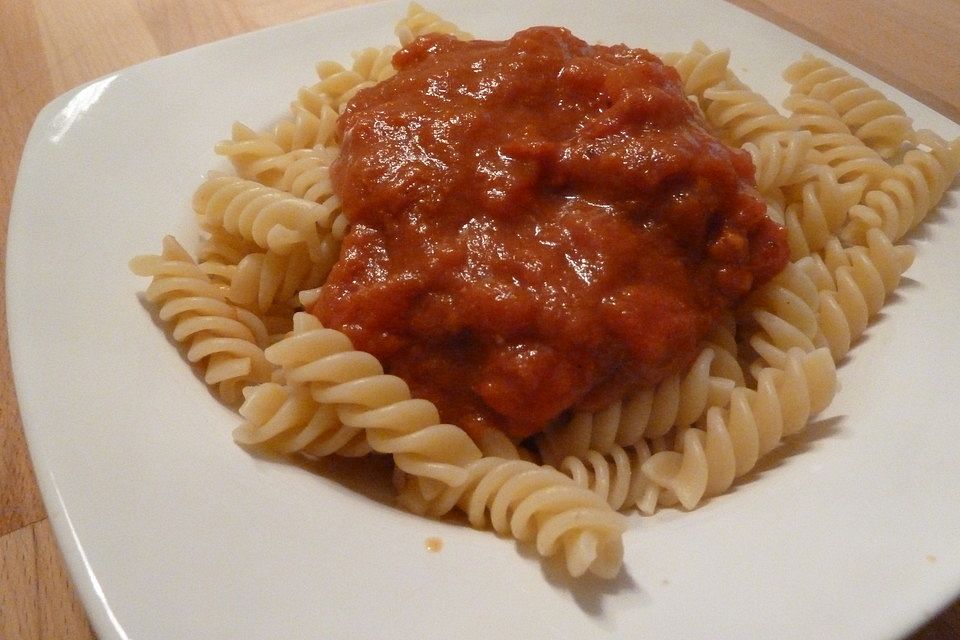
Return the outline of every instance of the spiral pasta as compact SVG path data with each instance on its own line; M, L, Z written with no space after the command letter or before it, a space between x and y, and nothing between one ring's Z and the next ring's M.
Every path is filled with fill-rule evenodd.
M669 505L674 499L687 509L692 509L705 497L717 495L729 488L733 481L753 468L760 457L774 448L784 436L798 432L806 425L810 416L825 408L834 395L836 387L836 370L830 353L826 348L807 353L798 348L789 352L783 369L765 368L758 375L756 389L740 387L734 390L728 408L715 407L708 410L703 428L692 427L678 432L675 437L676 450L655 453L643 463L641 470L651 481L662 487L661 501Z
M885 158L895 157L899 152L902 144L913 139L912 122L900 106L886 98L882 93L841 69L807 53L801 60L789 66L784 73L784 77L792 86L792 92L807 95L827 101L835 108L841 119L851 130L854 135Z
M830 171L813 171L815 177L801 184L791 185L786 196L786 205L782 217L782 223L786 231L791 259L797 259L814 252L820 251L848 220L848 213L859 197L860 191L858 187L840 183Z
M305 245L314 259L319 260L331 250L324 248L324 239L329 233L336 211L336 203L330 202L321 205L269 187L233 176L213 174L195 193L193 203L201 227L210 231L220 229L281 255L289 254L297 245Z
M704 111L708 122L713 125L723 139L732 146L739 146L751 142L755 143L763 137L772 133L790 132L794 130L791 122L766 100L762 95L746 88L733 87L724 84L704 90L704 97L707 103Z
M135 274L153 278L143 297L158 307L160 320L172 325L171 336L187 346L186 359L202 367L206 384L217 387L221 397L228 403L238 402L243 386L268 380L272 370L264 355L263 347L267 341L267 330L257 316L224 300L221 288L214 284L176 240L169 236L164 238L162 254L138 256L131 261L130 268Z
M411 2L404 18L396 25L395 31L402 47L407 45L420 36L432 33L450 34L461 40L468 40L473 39L471 35L463 31L456 25L427 10L416 2Z
M623 551L621 537L626 528L626 519L616 512L596 493L579 485L555 469L523 460L484 457L465 465L463 482L445 488L431 499L425 498L415 485L405 484L400 491L401 503L415 513L436 517L443 516L457 506L466 514L472 526L484 529L488 524L498 533L510 535L520 541L534 541L539 554L548 557L562 551L569 574L576 577L589 572L604 578L613 577L619 571Z
M832 105L822 100L799 94L792 94L783 101L790 114L789 121L799 129L810 132L810 146L813 153L811 162L829 167L838 182L845 184L856 185L859 194L869 188L875 188L883 180L891 175L891 167L878 153L853 135Z
M346 457L361 457L372 451L362 430L345 426L338 420L334 407L318 403L311 397L308 386L286 386L273 382L267 382L262 384L245 388L243 402L238 411L245 421L233 431L234 440L240 444L253 446L283 454L298 453L318 458L335 454Z
M312 261L306 247L302 245L284 256L270 251L247 254L229 273L229 289L226 296L233 303L264 314L277 305L293 310L300 306L299 295L300 291L320 286L324 280L336 256L321 262Z
M650 449L645 441L641 440L637 444L627 447L613 446L605 455L595 450L591 450L579 456L570 455L561 462L558 469L570 477L576 484L593 492L603 499L615 510L626 511L635 508L646 514L655 511L662 488L642 473L642 466L651 455Z
M410 475L434 479L449 485L459 484L464 478L463 465L482 456L480 450L460 428L441 423L436 408L429 401L412 399L405 383L395 376L385 375L379 362L372 355L354 350L348 338L338 331L324 328L313 315L301 312L295 314L293 333L266 350L266 359L279 367L287 384L309 386L311 396L318 403L335 407L338 419L343 426L364 430L370 447L377 452L392 454L399 469Z
M443 423L433 403L412 397L405 381L386 373L374 356L354 349L349 339L300 309L315 303L349 226L329 175L338 153L337 118L355 94L395 74L391 58L399 47L367 48L354 53L352 63L319 62L316 82L299 90L286 115L265 132L238 123L214 151L230 160L236 175L210 174L192 200L203 234L195 262L173 238L165 238L161 255L135 257L130 266L136 274L153 278L144 295L224 401L237 405L243 422L233 432L236 443L259 450L310 457L383 455L394 460L400 502L414 513L437 517L459 508L473 525L532 543L542 556L563 556L569 574L612 577L621 566L626 519L618 510L651 513L661 506L693 508L706 498L720 494L829 403L836 390L836 368L913 261L914 249L898 242L936 206L960 168L960 141L946 141L929 131L917 130L899 107L842 70L809 55L784 73L793 87L783 114L731 73L729 50L713 51L698 40L688 52L664 54L709 125L729 144L742 147L754 161L758 189L767 200L770 216L785 226L792 262L716 328L690 366L652 387L635 391L598 412L576 412L530 441L517 442L494 430L473 441L460 427ZM471 36L415 3L395 28L401 46L431 32Z
M891 240L898 240L922 221L940 200L960 167L960 139L949 143L930 131L920 131L917 136L929 150L921 148L910 149L904 154L902 162L893 168L891 177L882 181L877 189L868 192L860 203L850 209L850 222L843 231L842 237L849 242L862 244L868 229L879 228Z
M291 151L283 156L282 173L272 186L303 199L323 204L332 209L339 207L333 188L330 175L330 167L339 152L335 146L317 149Z
M544 461L553 464L569 456L581 456L592 450L605 454L618 447L635 445L642 440L660 437L676 426L686 426L699 419L709 407L725 404L734 386L743 381L743 374L734 355L722 348L711 345L704 348L698 357L684 374L675 374L654 387L644 389L595 413L579 412L569 421L560 426L548 429L538 440L538 449Z
M851 345L864 331L870 318L881 308L887 296L897 287L901 275L912 263L914 252L913 247L893 245L880 231L873 230L869 235L866 247L858 246L843 248L835 238L827 244L824 255L807 256L793 263L759 292L747 308L758 328L750 339L750 344L762 362L752 366L784 367L789 350L795 348L810 351L818 347L827 347L836 361L847 353Z
M791 131L787 130L772 133L759 137L754 141L745 143L742 148L750 154L754 164L758 190L765 195L785 186L804 181L812 177L814 171L808 159L811 150L812 136L808 131Z
M261 181L265 184L270 184L272 175L261 175L271 168L269 164L271 160L285 153L286 149L270 134L257 132L242 123L234 123L231 132L231 139L217 144L214 150L219 154L229 159L240 176Z
M713 52L702 41L696 41L690 50L684 53L674 52L667 53L661 56L664 63L674 67L679 73L685 93L696 100L700 106L704 107L704 92L724 82L728 84L734 81L728 67L730 54L729 50L724 50Z

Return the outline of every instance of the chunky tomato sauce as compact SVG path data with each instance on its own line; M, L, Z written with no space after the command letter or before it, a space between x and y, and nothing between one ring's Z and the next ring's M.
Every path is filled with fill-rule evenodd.
M788 254L782 230L767 218L765 205L756 192L749 155L721 144L684 96L677 73L645 50L616 46L590 46L560 28L541 27L524 31L504 42L460 42L442 35L422 37L395 55L396 77L358 93L340 119L341 153L333 168L334 184L352 228L313 312L327 325L347 333L357 348L377 355L388 371L405 379L416 396L434 401L445 421L459 424L475 437L492 427L518 439L539 432L572 408L597 409L640 385L651 385L688 364L717 316L782 268Z

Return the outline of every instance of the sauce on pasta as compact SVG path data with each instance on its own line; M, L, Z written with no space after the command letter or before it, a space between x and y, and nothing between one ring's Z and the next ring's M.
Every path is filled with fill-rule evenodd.
M519 439L537 433L571 409L598 409L638 386L653 384L690 363L702 339L722 313L785 266L787 251L783 230L766 217L766 207L755 188L750 157L719 142L684 96L677 73L647 51L623 46L590 46L561 28L541 27L524 30L507 41L461 41L440 34L421 37L395 55L396 76L357 94L340 117L341 152L331 174L351 226L339 258L312 310L328 327L339 329L408 383L414 395L435 402L444 420L461 426L476 439L489 427Z

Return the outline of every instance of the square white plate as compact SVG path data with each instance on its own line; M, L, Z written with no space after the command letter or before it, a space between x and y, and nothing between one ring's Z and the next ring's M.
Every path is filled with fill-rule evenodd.
M892 637L906 632L951 600L960 589L960 431L956 391L960 386L960 334L953 325L960 307L958 189L910 240L919 250L908 278L840 368L842 391L828 411L731 492L690 513L666 510L651 518L631 517L622 576L611 582L566 579L558 567L493 534L412 516L392 505L381 468L364 480L365 465L337 465L322 472L251 456L230 441L238 418L209 394L136 295L147 285L126 269L132 255L158 252L161 236L171 232L189 244L196 238L189 198L207 170L224 164L211 151L236 119L261 129L283 114L298 88L314 82L313 64L322 59L348 60L352 50L394 42L393 26L406 10L402 0L338 12L207 45L121 71L60 96L40 113L25 148L11 213L6 269L10 344L23 420L46 505L75 583L101 638L114 638L733 638ZM564 25L588 41L629 43L656 51L687 50L695 39L733 50L733 70L776 105L786 93L779 71L814 46L724 2L627 0L593 3L555 0L464 2L436 0L429 7L480 37L501 38L532 24ZM952 138L960 127L878 81L872 81L922 125ZM428 537L442 538L442 552L426 551Z

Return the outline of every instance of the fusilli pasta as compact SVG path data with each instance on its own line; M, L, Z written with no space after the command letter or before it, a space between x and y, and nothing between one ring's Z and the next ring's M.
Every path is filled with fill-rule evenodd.
M138 275L152 277L151 283L144 294L145 299L159 308L159 318L172 326L171 337L187 346L186 358L202 367L206 384L217 386L221 398L230 403L238 402L243 387L270 379L272 368L265 358L263 350L268 338L264 323L254 314L227 302L220 287L213 283L176 240L169 236L164 239L162 254L140 256L131 261L130 268Z
M891 158L897 156L903 143L912 141L913 135L912 122L900 106L887 99L882 93L841 69L817 57L807 54L799 61L788 67L783 76L791 83L793 92L825 100L835 108L841 119L858 138L885 158Z
M165 238L161 256L138 256L130 264L136 274L153 278L144 295L223 399L238 406L244 422L233 432L236 442L252 448L311 457L385 455L394 460L400 502L415 513L439 517L458 507L473 525L533 543L541 556L563 555L569 574L611 577L619 571L626 520L618 509L652 513L658 507L678 504L687 510L722 492L829 403L836 390L836 367L913 262L914 249L898 242L936 206L960 168L960 141L946 141L925 130L915 131L903 110L850 74L810 55L786 69L785 77L793 86L783 114L729 70L730 53L696 42L689 52L662 55L678 71L685 93L702 109L707 123L729 144L742 147L754 161L758 189L768 201L769 215L786 228L792 262L714 330L688 368L596 412L576 412L530 441L517 442L494 430L474 441L459 427L443 423L434 403L412 397L406 382L386 372L374 356L355 349L345 334L325 327L302 309L316 301L349 226L331 182L330 167L338 155L337 118L355 94L395 74L391 59L398 46L355 52L351 66L325 61L316 65L317 81L299 91L286 116L263 133L238 123L215 151L230 160L237 175L211 174L195 192L193 203L203 233L196 262L173 238ZM440 32L465 40L471 36L415 3L395 28L401 47L422 34Z

